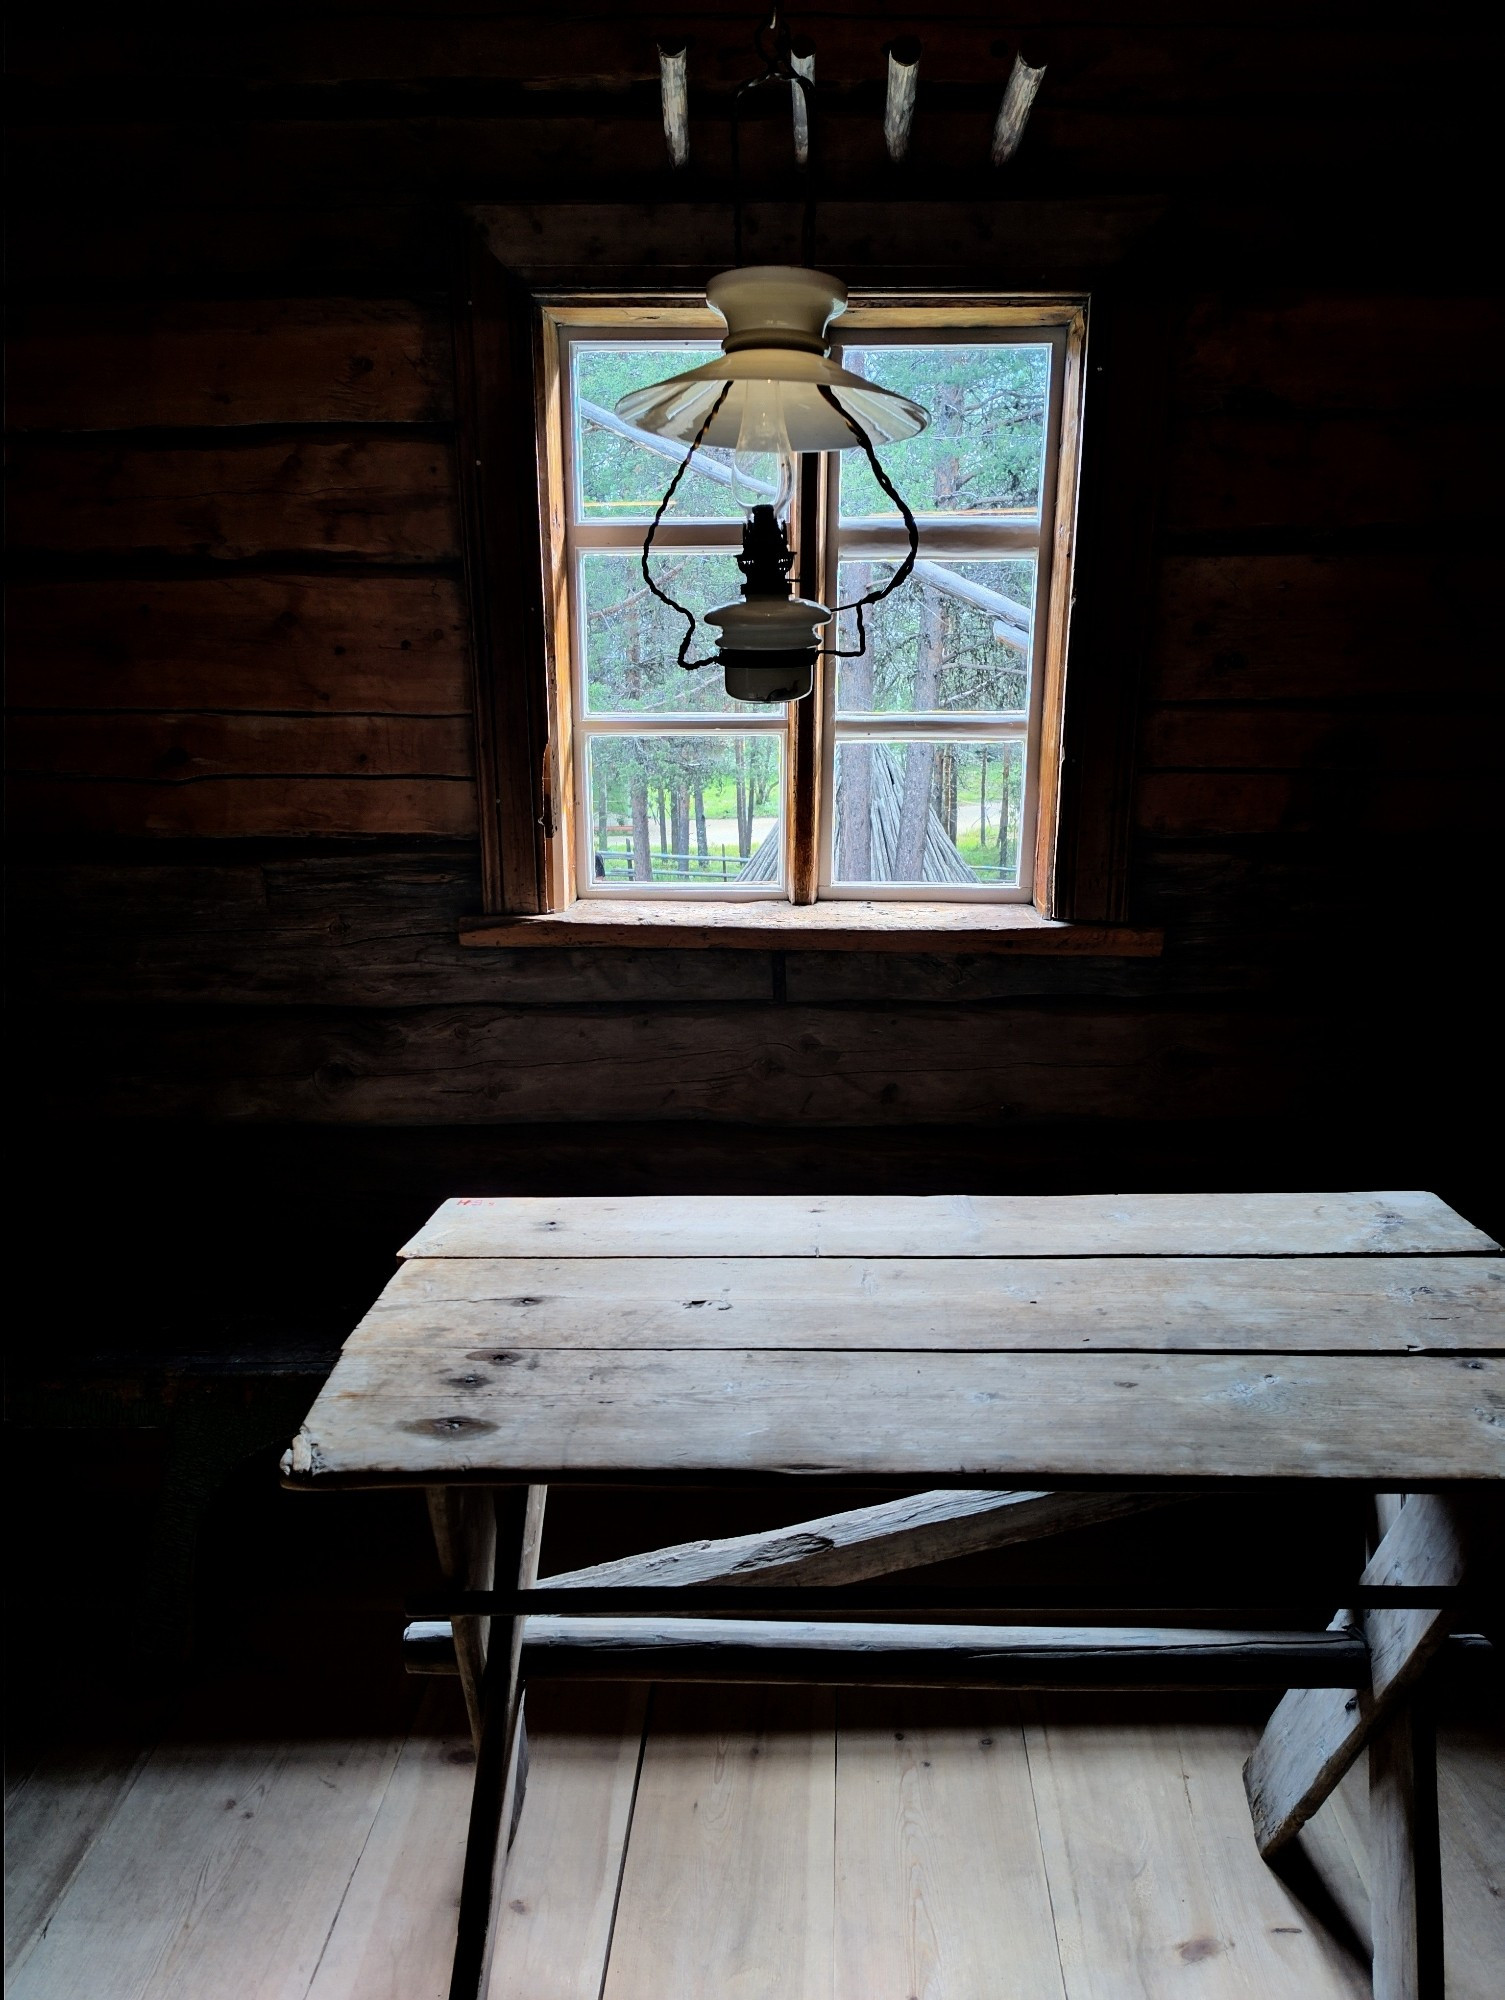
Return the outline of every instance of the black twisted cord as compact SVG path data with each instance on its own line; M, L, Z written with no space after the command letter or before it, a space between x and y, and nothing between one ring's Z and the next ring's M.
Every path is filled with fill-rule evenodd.
M845 611L856 612L857 644L854 649L827 648L822 656L831 658L860 657L866 652L867 642L863 608L879 601L900 587L910 576L918 556L919 538L917 523L908 505L881 465L867 432L841 403L829 385L817 384L819 394L843 419L862 447L875 479L884 493L894 502L905 524L909 545L908 552L890 579L880 587L849 603L833 607L833 617Z
M640 568L643 579L652 594L687 621L687 629L678 649L677 664L687 670L694 670L715 663L715 654L691 661L686 657L695 634L697 621L694 613L667 593L654 581L649 568L649 558L658 528L686 471L732 387L731 381L727 381L716 398L673 477L657 508L641 551Z

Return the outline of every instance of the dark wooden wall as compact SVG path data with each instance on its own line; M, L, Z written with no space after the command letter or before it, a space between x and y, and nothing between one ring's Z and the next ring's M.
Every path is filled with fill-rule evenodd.
M835 0L796 14L818 43L828 192L922 218L927 277L978 269L979 216L995 234L994 283L1028 285L1110 256L1167 313L1170 411L1143 475L1155 514L1148 632L1124 631L1125 663L1142 657L1130 918L1168 931L1160 963L611 951L466 953L454 932L479 899L447 293L454 221L462 202L533 203L545 243L551 203L725 201L725 88L749 69L748 25L730 10L561 0L551 7L330 5L200 12L26 4L13 30L10 723L12 1041L33 1133L35 1228L68 1241L85 1190L109 1253L71 1280L94 1300L103 1268L133 1337L232 1345L243 1326L339 1328L406 1226L443 1193L492 1187L1068 1187L1353 1180L1440 1185L1484 1215L1498 813L1498 584L1493 580L1500 334L1469 190L1488 184L1487 50L1460 10L1417 40L1360 6L1050 3L1013 29L983 0L903 7ZM881 44L908 28L926 44L912 165L881 160ZM1019 44L1050 73L1021 157L997 179L980 165L1000 84ZM659 134L654 34L690 29L694 169L675 182ZM760 193L787 196L773 122L748 142ZM121 1288L118 1265L169 1243L175 1279ZM120 1332L54 1313L48 1338L107 1343ZM342 1247L335 1275L309 1251L323 1218Z

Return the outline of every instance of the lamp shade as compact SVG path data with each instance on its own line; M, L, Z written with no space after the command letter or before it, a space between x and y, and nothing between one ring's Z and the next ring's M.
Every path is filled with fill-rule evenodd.
M683 443L693 442L722 389L730 388L702 443L747 450L753 438L779 434L786 450L818 452L855 448L859 440L819 391L828 387L876 445L914 436L925 427L929 415L919 405L846 370L828 358L828 323L846 308L846 287L827 274L786 266L756 266L721 273L707 288L707 301L728 323L721 356L683 374L629 393L616 404L616 414L641 429Z
M704 621L719 628L719 643L723 651L767 653L813 649L817 642L812 628L830 622L833 614L824 604L799 597L753 595L706 612Z

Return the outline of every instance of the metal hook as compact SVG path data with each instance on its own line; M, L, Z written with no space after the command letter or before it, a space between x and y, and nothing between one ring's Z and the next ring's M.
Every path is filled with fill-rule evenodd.
M802 222L802 260L808 265L813 262L815 233L815 189L814 168L816 129L813 75L807 73L813 66L813 52L796 60L791 37L776 0L765 22L761 20L753 35L755 50L764 64L764 75L750 78L738 87L732 99L730 145L733 188L733 262L740 265L744 260L741 130L742 100L749 93L771 83L786 84L797 94L805 116L795 120L795 159L805 178L805 195ZM772 48L765 46L765 37L772 37Z

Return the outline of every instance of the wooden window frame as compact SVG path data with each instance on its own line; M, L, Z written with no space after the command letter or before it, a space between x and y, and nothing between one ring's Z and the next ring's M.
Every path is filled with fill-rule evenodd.
M586 843L582 808L584 752L590 736L693 733L756 734L779 739L785 818L784 855L791 874L794 855L795 721L800 703L776 708L602 719L577 714L581 678L580 605L575 583L578 555L591 546L640 551L647 523L636 522L603 532L573 520L570 504L574 451L569 404L570 348L619 335L717 340L725 322L701 303L678 295L624 304L571 297L538 299L538 360L549 422L540 439L551 496L549 532L544 538L545 591L556 612L549 662L560 745L554 775L562 805L563 830L557 849L553 910L569 909L577 900L651 903L728 901L755 905L793 899L790 880L755 886L639 885L597 888L586 873ZM656 544L666 552L675 547L740 549L742 520L663 524ZM667 457L662 468L666 487L674 469ZM701 629L697 644L705 649L713 636Z
M1140 381L1134 420L1098 425L1093 382L1104 373L1103 352L1137 347L1155 363L1154 315L1091 310L1091 363L1086 295L852 288L851 330L1042 324L1051 313L1067 328L1052 564L1045 644L1034 675L1043 705L1031 902L927 899L923 889L874 901L817 892L818 823L789 827L787 898L708 900L682 889L660 898L574 895L573 731L563 469L564 391L557 344L560 324L657 324L681 337L719 326L689 287L557 288L504 269L477 234L464 261L455 312L461 491L467 581L472 611L484 911L461 932L470 944L613 942L819 948L1065 950L1139 955L1159 951L1160 935L1125 923L1133 676L1133 618L1111 620L1118 673L1078 675L1081 611L1071 605L1083 539L1109 553L1104 584L1127 607L1144 570L1146 494L1133 515L1142 532L1108 539L1088 502L1108 487L1102 465L1141 450L1158 404ZM829 722L819 699L794 705L785 791L788 812L817 813L822 764L829 751ZM824 528L824 461L809 460L794 528L797 542ZM1105 624L1100 614L1086 621L1100 646ZM1066 481L1077 495L1075 508L1059 503Z
M1038 530L1026 542L1040 566L1030 664L1030 709L1022 727L997 728L961 717L938 716L934 728L912 727L941 740L986 734L1027 743L1024 833L1030 849L1016 886L1006 890L915 884L886 885L882 901L1039 906L1034 881L1051 878L1059 813L1059 709L1064 701L1082 432L1081 413L1088 310L1086 297L927 299L858 293L839 323L838 357L847 335L867 333L900 342L905 334L944 342L974 334L988 341L1015 330L1021 337L1044 333L1053 348ZM864 900L862 886L837 883L830 851L834 833L834 756L839 739L853 731L836 714L836 675L826 667L816 691L821 752L817 789L819 898L833 901ZM961 522L952 527L921 526L921 560L928 549L956 560L973 538L975 556L1003 547L1004 537L993 527ZM844 536L839 523L836 484L827 474L821 536L822 590L835 603ZM897 549L904 538L858 531L874 552ZM897 735L898 724L881 727Z

